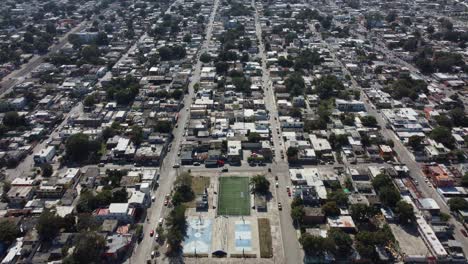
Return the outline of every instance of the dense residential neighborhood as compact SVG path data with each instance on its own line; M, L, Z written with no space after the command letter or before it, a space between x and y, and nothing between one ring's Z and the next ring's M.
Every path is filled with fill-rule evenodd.
M417 263L467 263L468 251L468 63L468 2L461 0L433 1L401 1L335 0L331 1L239 0L5 0L0 7L0 258L2 264L29 263Z

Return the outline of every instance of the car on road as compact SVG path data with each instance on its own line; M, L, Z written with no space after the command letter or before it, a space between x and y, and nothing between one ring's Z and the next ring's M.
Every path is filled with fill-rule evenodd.
M276 188L280 187L279 186L279 183L277 181L275 184Z
M152 202L154 202L156 198L157 197L153 195L151 198Z
M278 208L281 212L282 210L282 205L279 201L278 203Z
M228 168L224 168L220 171L223 172L228 172L229 171Z
M161 226L163 225L164 220L165 219L161 217L158 221L158 225Z
M167 198L164 202L164 206L168 206L169 201Z
M200 166L201 165L200 162L194 162L193 165L196 166Z
M466 237L468 237L468 234L466 230L464 229L460 229L461 233Z
M151 258L154 258L156 254L154 250L151 252Z
M150 233L150 237L153 237L154 233L154 230L151 230Z
M173 168L180 168L180 164L175 164L174 163Z

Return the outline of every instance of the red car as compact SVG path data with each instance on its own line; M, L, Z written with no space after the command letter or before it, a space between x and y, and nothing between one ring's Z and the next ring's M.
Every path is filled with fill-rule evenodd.
M462 234L466 237L468 237L467 231L464 229L462 229L460 230Z
M150 233L150 237L153 237L154 233L154 230L151 230Z

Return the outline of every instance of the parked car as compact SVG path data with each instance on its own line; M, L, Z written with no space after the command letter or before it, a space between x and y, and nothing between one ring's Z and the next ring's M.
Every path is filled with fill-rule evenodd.
M154 233L154 230L151 230L150 233L150 237L153 237Z
M175 164L174 163L173 168L180 168L180 164Z
M462 234L466 237L468 237L468 234L466 230L464 229L462 229L460 230Z
M282 205L279 201L278 206L278 208L281 212L282 210Z

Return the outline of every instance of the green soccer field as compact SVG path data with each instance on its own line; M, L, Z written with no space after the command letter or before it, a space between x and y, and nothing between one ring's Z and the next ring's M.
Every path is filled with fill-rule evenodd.
M218 215L250 215L250 202L249 181L249 177L220 177L219 180Z

